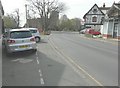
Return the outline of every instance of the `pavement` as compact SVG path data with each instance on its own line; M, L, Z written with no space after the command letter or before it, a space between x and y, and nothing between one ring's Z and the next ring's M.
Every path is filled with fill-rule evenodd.
M79 34L80 37L93 40L98 41L105 42L117 45L119 45L120 40L112 38L100 38L96 37L92 38L91 37L87 37L83 34Z

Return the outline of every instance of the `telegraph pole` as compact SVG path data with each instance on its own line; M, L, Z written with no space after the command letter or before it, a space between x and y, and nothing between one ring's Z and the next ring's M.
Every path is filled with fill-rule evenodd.
M44 31L46 31L46 19L45 6L45 0L43 0L43 20L44 18L43 22L44 26Z
M27 27L27 23L28 25L27 20L27 4L25 4L25 8L26 16L26 22L25 27Z

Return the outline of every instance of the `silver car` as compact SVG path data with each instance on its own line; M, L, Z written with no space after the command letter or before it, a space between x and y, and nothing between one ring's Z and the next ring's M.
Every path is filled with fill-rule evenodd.
M86 29L84 29L80 31L79 34L85 34Z
M35 38L36 42L40 42L41 39L40 34L37 28L29 28L33 36L35 36Z
M20 51L31 50L35 50L36 51L37 50L36 46L36 42L34 36L33 37L30 31L31 30L25 29L11 29L5 34L4 43L5 41L5 46L7 53L17 52Z
M24 29L29 29L34 37L35 37L35 39L37 43L40 42L41 39L39 30L36 28L26 28Z

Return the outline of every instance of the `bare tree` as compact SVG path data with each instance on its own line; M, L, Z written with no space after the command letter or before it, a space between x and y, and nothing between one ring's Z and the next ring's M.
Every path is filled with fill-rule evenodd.
M45 32L46 31L49 25L49 21L50 15L51 12L56 11L59 13L60 13L66 10L65 4L63 3L61 3L56 0L27 0L29 3L30 9L32 12L40 17L42 21L42 28Z
M17 27L17 23L16 22L13 14L8 14L4 16L4 27L7 28L16 28Z
M20 18L19 9L17 9L13 12L15 13L14 18L14 19L17 24L17 28L19 28L20 22Z

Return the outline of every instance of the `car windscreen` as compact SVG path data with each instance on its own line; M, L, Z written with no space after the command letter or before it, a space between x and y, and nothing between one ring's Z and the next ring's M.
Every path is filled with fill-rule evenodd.
M37 30L30 30L32 34L33 33L37 33Z
M32 35L30 31L14 31L10 33L10 38L18 39L19 38L27 38L32 37Z

